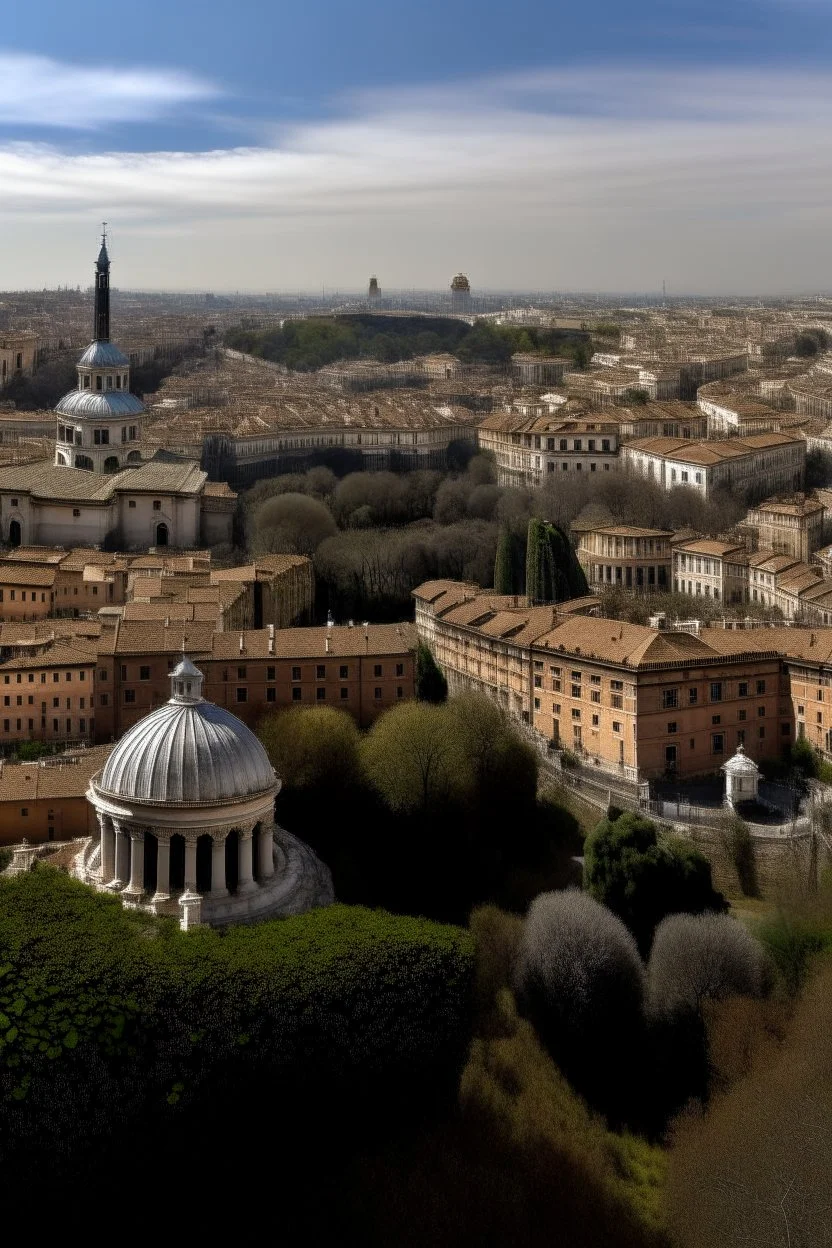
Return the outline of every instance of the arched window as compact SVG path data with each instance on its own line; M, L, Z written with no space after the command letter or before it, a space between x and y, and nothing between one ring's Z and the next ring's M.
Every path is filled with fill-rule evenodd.
M88 470L94 470L94 465L92 460L89 456L82 454L77 454L75 458L75 467L78 468Z
M164 523L159 523L156 527L156 537L155 544L158 546L167 546L169 543L169 533L168 526Z
M113 456L106 457L104 464L104 471L108 473L113 473L119 471L119 461L117 457Z

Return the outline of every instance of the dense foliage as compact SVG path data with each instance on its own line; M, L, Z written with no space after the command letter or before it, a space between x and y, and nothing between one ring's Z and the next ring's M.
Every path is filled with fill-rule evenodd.
M556 525L534 518L529 521L527 541L525 593L533 604L562 602L585 595L588 591L586 578L567 535Z
M666 915L683 912L692 914L725 910L725 899L713 888L710 863L695 847L676 838L660 836L654 823L638 815L624 813L613 819L602 820L585 842L585 884L591 895L606 905L627 924L645 955L649 950L655 929Z
M344 712L295 707L263 718L259 733L284 781L277 805L278 822L313 845L332 870L337 894L343 900L463 922L472 905L492 898L511 908L524 908L540 888L562 886L575 876L572 858L580 849L580 832L573 815L556 800L537 793L537 756L503 712L487 698L471 694L442 703L406 702L383 714L360 743Z
M131 1124L164 1132L166 1122L185 1109L197 1110L223 1098L248 1097L258 1082L265 1091L274 1081L296 1088L386 1077L417 1080L439 1068L452 1070L459 1063L466 1033L471 954L466 933L420 920L337 906L293 918L220 932L203 929L183 935L172 923L126 912L118 899L100 895L48 868L0 884L0 1157L5 1177L42 1165L45 1151L55 1160L71 1157L75 1148Z
M763 995L767 982L767 969L762 947L736 919L724 914L672 914L663 920L656 930L648 966L649 1008L655 1013L687 1019L702 1017L707 1002L738 996L757 998Z
M572 356L581 367L585 367L591 355L588 334L531 327L499 326L487 321L478 321L472 326L459 319L427 316L401 317L359 313L332 317L286 320L280 328L265 330L241 328L228 331L224 340L229 347L285 365L294 371L314 371L334 361L364 358L390 363L409 360L417 356L438 352L452 353L465 363L506 364L515 351Z

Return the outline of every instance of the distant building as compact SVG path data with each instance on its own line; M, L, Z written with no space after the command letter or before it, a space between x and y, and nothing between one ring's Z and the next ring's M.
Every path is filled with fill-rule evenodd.
M508 411L495 412L485 418L476 430L480 448L494 455L499 483L503 485L537 486L564 473L585 472L589 474L612 471L618 464L619 428L617 423L606 420L603 414L570 415L554 406L554 414L546 414L547 405L517 403Z
M706 538L698 538L678 545L673 551L673 588L677 592L712 600L727 605L740 604L748 601L749 556L743 543L723 541Z
M32 376L36 365L38 353L38 340L35 334L23 331L18 333L0 333L0 390L15 377Z
M821 501L800 497L796 498L766 500L750 510L743 523L755 529L758 537L758 546L808 562L814 552L823 544L824 506Z
M752 491L771 494L802 489L805 476L806 444L803 438L782 432L716 441L691 442L672 438L655 438L639 439L625 444L622 449L622 463L633 471L668 489L681 485L687 486L707 497L721 487L741 494Z
M209 483L198 462L144 461L140 447L145 409L140 400L130 392L130 361L110 340L110 263L104 239L96 263L94 314L94 340L79 359L77 387L64 396L56 406L57 427L53 462L41 460L0 468L0 540L13 548L22 544L105 545L129 548L156 546L190 546L230 542L236 497L224 482Z
M453 278L451 284L451 291L452 311L462 313L469 311L471 306L471 289L469 281L466 275L458 272Z
M620 589L636 593L666 592L670 589L673 552L671 531L620 525L583 530L577 554L591 590Z
M560 357L540 355L529 353L514 353L511 358L513 375L521 385L540 386L557 385L561 383L565 369L571 365L571 361Z
M377 276L371 276L369 282L368 295L368 299L371 303L378 300L381 296L381 292L378 281Z

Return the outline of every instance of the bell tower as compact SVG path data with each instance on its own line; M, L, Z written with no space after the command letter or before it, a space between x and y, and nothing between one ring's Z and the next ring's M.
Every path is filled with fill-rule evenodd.
M95 279L94 341L103 342L108 342L110 338L110 263L106 243L106 231L107 223L103 221L101 248L96 262Z

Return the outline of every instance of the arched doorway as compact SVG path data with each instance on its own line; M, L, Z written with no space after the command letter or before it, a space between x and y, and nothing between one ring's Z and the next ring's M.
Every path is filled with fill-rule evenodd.
M81 454L77 454L75 458L75 467L79 469L89 470L91 471L95 468L92 460L89 456Z
M104 466L104 471L107 473L114 473L119 471L119 462L117 457L113 456L110 456L105 459Z
M159 523L156 527L156 533L155 546L167 546L169 543L169 532L167 524L163 523Z
M11 520L9 528L9 544L14 547L20 546L22 539L22 532L20 522L16 520Z

